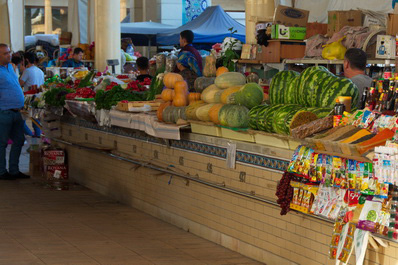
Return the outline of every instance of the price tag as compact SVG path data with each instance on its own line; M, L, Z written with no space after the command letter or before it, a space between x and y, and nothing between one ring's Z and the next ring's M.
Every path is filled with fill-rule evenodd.
M63 173L59 170L55 170L53 176L55 179L60 179L61 177L61 173Z

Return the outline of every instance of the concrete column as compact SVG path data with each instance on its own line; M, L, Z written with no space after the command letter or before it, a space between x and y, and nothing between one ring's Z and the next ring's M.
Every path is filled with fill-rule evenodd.
M53 29L52 22L52 15L51 0L45 0L45 34L52 34Z
M120 0L120 17L121 21L126 18L127 14L127 0Z
M106 60L113 59L118 59L120 64L121 56L120 52L121 48L120 23L120 1L110 0L95 0L95 18L94 22L95 28L95 68L101 71L104 71L107 65ZM116 72L120 74L120 65L116 67Z
M135 0L130 0L130 22L135 22Z

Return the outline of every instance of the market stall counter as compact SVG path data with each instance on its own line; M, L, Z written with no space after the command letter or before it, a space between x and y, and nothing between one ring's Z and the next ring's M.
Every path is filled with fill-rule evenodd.
M328 255L334 223L323 217L291 211L286 216L281 216L275 193L279 181L286 170L292 157L294 150L288 148L263 145L191 133L182 133L182 140L167 140L150 136L141 131L117 127L101 127L95 123L65 116L61 120L61 137L52 140L67 150L70 176L73 180L94 190L130 205L190 232L260 261L271 264L333 264ZM365 261L369 264L381 264L394 259L398 245L394 243L387 248L369 249L366 253Z

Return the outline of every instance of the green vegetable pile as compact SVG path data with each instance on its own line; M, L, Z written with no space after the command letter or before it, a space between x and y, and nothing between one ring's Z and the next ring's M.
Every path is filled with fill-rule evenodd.
M44 98L46 105L56 107L63 107L65 104L66 95L69 93L73 92L72 91L64 87L56 87L54 88L53 88L44 93Z
M119 85L115 86L110 90L108 91L101 90L97 91L95 98L96 107L99 111L101 109L110 110L112 106L114 106L120 101L126 100L129 101L145 101L147 96L147 93L131 91L132 90L126 90L124 89Z
M154 100L156 95L161 93L163 89L164 85L163 84L163 74L159 74L154 78L152 79L150 87L147 93L146 101Z

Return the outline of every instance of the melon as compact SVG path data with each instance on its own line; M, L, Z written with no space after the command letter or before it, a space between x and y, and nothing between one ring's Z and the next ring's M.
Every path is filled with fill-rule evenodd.
M234 103L234 96L230 96L232 95L240 90L241 86L235 86L228 88L222 91L220 102L224 104L230 104ZM233 102L231 102L232 100L233 98Z
M216 97L217 92L220 92L221 90L219 87L213 84L206 88L202 93L201 98L204 102L209 103L217 103L217 101L221 97L218 97L218 99Z
M196 109L196 117L201 121L210 121L210 117L209 112L211 108L216 104L212 103L210 104L202 105Z
M263 88L256 83L248 83L240 88L240 89L235 96L235 103L241 105L242 105L250 109L261 104L264 98Z
M243 74L236 72L227 72L220 75L215 79L214 84L218 87L222 89L226 89L235 86L241 86L245 84L246 82L246 78Z

